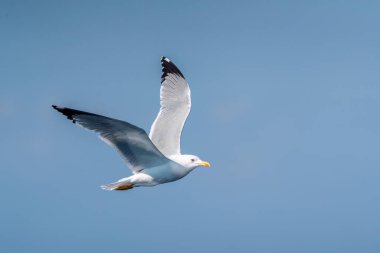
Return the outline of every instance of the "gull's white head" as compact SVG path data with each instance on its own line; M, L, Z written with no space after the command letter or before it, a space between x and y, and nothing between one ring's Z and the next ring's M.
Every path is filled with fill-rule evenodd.
M203 161L198 157L193 155L179 155L177 156L171 157L172 160L176 162L189 169L194 169L199 166L210 167L210 166L209 162Z

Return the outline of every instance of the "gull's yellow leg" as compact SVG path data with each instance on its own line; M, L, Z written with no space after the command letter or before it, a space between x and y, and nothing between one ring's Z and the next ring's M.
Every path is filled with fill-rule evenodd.
M133 184L125 184L127 185L122 185L117 187L117 188L114 189L116 190L128 190L133 188L134 187Z

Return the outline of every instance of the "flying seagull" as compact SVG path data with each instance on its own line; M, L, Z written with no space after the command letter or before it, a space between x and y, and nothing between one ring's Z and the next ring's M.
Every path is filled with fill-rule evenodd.
M201 166L210 167L209 163L194 155L182 155L180 149L180 139L182 130L187 117L190 111L191 105L190 90L188 84L180 70L167 57L161 57L162 70L160 96L160 110L156 118L151 127L149 137L144 130L127 122L91 113L54 105L52 105L53 108L63 114L74 123L97 133L101 139L118 151L129 167L132 171L133 175L121 179L116 182L100 186L105 190L126 190L141 186L153 186L178 180L185 176L197 167Z

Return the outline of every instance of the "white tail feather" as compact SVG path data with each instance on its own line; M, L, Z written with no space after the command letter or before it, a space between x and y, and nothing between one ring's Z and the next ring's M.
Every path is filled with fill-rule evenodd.
M101 185L101 188L104 190L114 190L118 187L124 183L118 182L114 182L116 183L104 184L106 185Z

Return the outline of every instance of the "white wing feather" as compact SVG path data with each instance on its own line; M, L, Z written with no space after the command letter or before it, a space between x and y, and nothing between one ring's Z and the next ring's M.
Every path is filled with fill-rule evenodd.
M163 74L162 75L160 94L160 110L151 128L149 137L157 148L166 156L177 155L181 154L180 147L180 139L183 127L191 108L191 98L189 86L183 75L177 67L166 57L162 57L161 60Z

